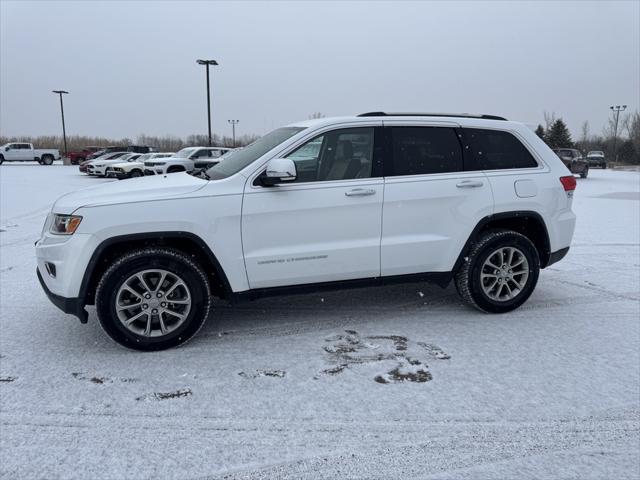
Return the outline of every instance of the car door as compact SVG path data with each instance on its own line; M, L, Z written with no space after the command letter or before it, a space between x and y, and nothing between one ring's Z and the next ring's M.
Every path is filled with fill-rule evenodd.
M242 212L242 239L246 269L251 289L376 277L380 276L380 245L383 184L375 147L376 127L382 122L371 122L362 127L327 130L294 147L282 155L295 161L298 177L295 181L270 187L261 186L257 178L264 168L254 174L246 184Z
M493 199L491 188L483 172L479 171L465 172L465 157L460 130L456 124L404 124L400 122L385 122L385 130L389 145L389 152L385 157L385 177L382 238L381 243L381 276L402 275L429 272L450 272L469 236L480 219L492 213Z
M17 144L13 143L15 144L10 144L5 148L8 148L3 153L4 158L7 160L19 160L21 159L21 155L20 144Z

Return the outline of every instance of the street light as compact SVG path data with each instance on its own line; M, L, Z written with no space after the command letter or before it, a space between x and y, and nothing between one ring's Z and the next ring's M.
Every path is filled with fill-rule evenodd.
M51 92L57 94L58 94L60 99L60 104L62 121L63 133L64 148L65 154L66 158L68 154L67 147L66 134L63 103L62 95L64 94L68 94L69 92L68 91L60 90L55 90Z
M228 124L229 122L232 126L233 143L233 147L234 149L236 145L235 136L235 126L238 122L239 124L239 120L228 120Z
M613 152L614 160L617 164L617 132L619 115L620 111L624 111L627 107L627 105L623 105L622 107L618 105L619 106L610 106L610 108L614 113L615 117L614 136L614 141Z
M216 60L206 60L198 59L197 62L200 65L206 65L206 77L207 99L208 125L208 145L210 146L212 145L211 124L211 118L210 95L210 90L209 69L210 65L217 66L218 64Z

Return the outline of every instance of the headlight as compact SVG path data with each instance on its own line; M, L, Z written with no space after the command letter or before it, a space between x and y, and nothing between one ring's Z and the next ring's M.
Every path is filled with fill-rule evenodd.
M81 216L69 215L63 215L55 214L50 229L50 233L54 234L65 235L70 235L74 233L77 229L81 222L82 218Z

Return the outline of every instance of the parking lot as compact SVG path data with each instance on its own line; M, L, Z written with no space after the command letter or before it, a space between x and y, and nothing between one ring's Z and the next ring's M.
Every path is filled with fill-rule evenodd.
M92 308L87 326L60 312L48 300L37 282L33 246L53 201L62 194L110 180L86 177L75 167L4 164L0 168L0 419L1 477L6 478L292 478L439 478L499 479L506 478L637 478L640 468L640 173L636 171L591 170L587 179L579 179L573 207L579 219L571 249L565 260L542 271L536 291L522 308L506 315L484 315L462 305L452 285L445 289L423 283L266 299L234 306L218 302L202 332L184 347L156 353L131 352L113 343L101 330Z

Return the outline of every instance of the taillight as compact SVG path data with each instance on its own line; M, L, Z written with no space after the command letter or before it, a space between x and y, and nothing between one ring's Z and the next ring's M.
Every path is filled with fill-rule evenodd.
M570 176L566 176L560 177L560 182L562 183L563 187L566 192L574 191L575 190L577 185L576 178L572 175Z

